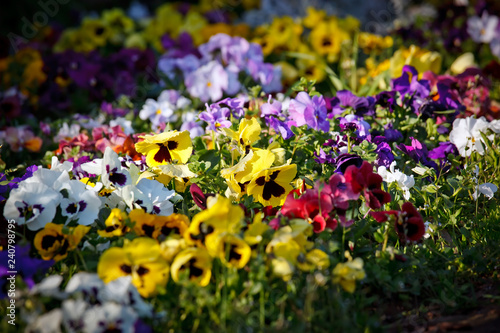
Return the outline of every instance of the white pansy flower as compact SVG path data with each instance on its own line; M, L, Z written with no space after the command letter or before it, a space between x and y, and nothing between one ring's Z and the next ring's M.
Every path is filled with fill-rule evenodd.
M127 306L123 306L115 303L108 302L101 305L97 305L89 309L83 314L84 322L84 332L101 333L115 331L125 333L130 333L134 332L134 325L138 317L136 312L131 308Z
M59 130L58 133L54 138L54 142L58 143L62 140L70 140L79 135L81 127L77 124L73 124L70 126L65 122Z
M118 187L122 187L128 185L132 182L129 171L123 167L117 153L113 151L110 147L106 147L102 162L101 179L104 186L108 188Z
M101 201L96 192L86 189L86 185L80 181L76 180L70 180L68 184L68 197L61 200L61 213L68 218L66 224L73 220L78 220L78 224L85 225L91 225L97 218L101 205Z
M88 303L81 299L74 300L72 299L68 299L63 302L61 307L62 311L62 319L63 325L66 329L67 332L80 332L84 330L84 323L83 316L85 312L89 307Z
M25 332L50 333L57 333L61 332L62 311L57 308L36 318L37 319L26 327Z
M160 95L157 100L151 99L147 99L139 114L139 117L144 120L149 119L152 124L152 129L156 130L163 124L176 121L178 117L175 113L175 111L190 104L190 101L173 90L165 90Z
M413 175L408 176L397 169L395 169L396 161L392 161L389 171L385 166L380 166L377 173L382 177L382 179L388 183L397 182L399 187L403 192L404 199L409 201L410 195L409 189L415 185L415 181Z
M473 195L474 200L478 200L477 199L480 194L482 194L489 198L487 199L492 199L498 188L495 184L489 183L485 183L477 186Z
M471 155L472 151L478 151L479 154L483 155L484 151L483 140L481 136L481 132L486 133L488 128L490 128L489 122L483 117L478 119L471 117L463 119L456 119L453 123L453 129L449 134L450 142L456 146L459 152L462 157L467 157ZM493 138L493 134L488 137L491 141Z
M136 186L132 185L129 185L123 188L120 192L123 199L130 209L139 208L144 209L147 213L165 216L171 215L173 212L173 204L170 200L176 199L176 195L175 191L167 189L163 184L155 180L144 178L138 182Z
M12 190L8 200L5 205L4 212L4 217L8 220L13 219L19 225L26 224L29 230L38 230L44 227L47 223L52 222L56 212L56 208L59 204L62 198L61 194L43 183L21 182L18 188Z

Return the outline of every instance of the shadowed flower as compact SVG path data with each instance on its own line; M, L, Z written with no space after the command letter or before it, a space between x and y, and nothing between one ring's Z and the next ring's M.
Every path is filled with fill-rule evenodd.
M114 208L108 217L105 221L105 230L97 230L98 234L102 237L107 237L122 236L128 232L129 230L125 223L127 217L127 213L118 208Z
M418 241L425 235L425 225L421 216L411 202L405 202L402 206L401 211L397 211L393 210L389 211L370 212L370 215L379 223L389 220L390 216L392 215L395 222L395 229L399 237L403 241Z
M185 275L187 279L203 287L209 284L211 276L212 260L206 250L202 248L188 248L177 254L171 266L171 271L172 279L176 282L182 281L181 277Z
M339 283L344 290L350 293L354 293L356 285L356 281L364 279L366 275L363 266L363 260L360 258L355 258L354 260L343 263L338 263L333 270L333 283Z
M207 246L208 253L215 257L219 257L223 264L229 267L234 267L240 269L244 267L248 262L250 258L252 252L250 246L243 240L237 236L232 234L225 233L219 237L216 241L211 244L211 246Z
M69 251L76 249L81 240L90 229L91 228L80 225L76 227L66 227L60 224L48 223L45 227L37 233L34 239L34 246L44 260L52 260L59 261L67 257Z

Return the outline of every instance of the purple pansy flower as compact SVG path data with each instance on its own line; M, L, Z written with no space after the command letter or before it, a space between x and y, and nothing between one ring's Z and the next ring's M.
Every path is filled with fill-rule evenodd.
M337 92L336 96L330 102L332 111L329 115L330 118L342 114L347 108L351 108L355 111L357 115L369 114L373 113L373 109L375 105L375 99L372 97L368 98L356 96L351 92L347 90L342 90Z
M225 128L229 128L232 124L230 120L227 119L230 117L230 109L226 107L221 108L218 104L213 104L209 107L206 103L206 111L200 113L199 118L200 119L208 123L210 129L214 131L221 127Z
M402 143L398 145L398 148L413 159L416 163L421 163L426 166L433 168L437 170L438 168L437 164L433 161L428 159L428 151L426 145L420 142L416 138L410 137L412 142L410 146L408 146Z
M286 140L291 138L295 135L291 129L290 128L290 124L287 122L282 121L277 118L270 116L266 118L266 122L267 120L269 126L273 128L276 131L280 133L282 137Z
M312 98L305 92L299 92L296 98L290 101L289 111L290 117L296 123L297 127L307 124L309 128L326 132L328 132L330 128L330 124L327 118L326 102L322 96L313 96Z
M459 155L455 145L448 141L449 142L440 142L438 147L437 147L428 152L428 157L432 159L442 159L446 158L447 155L451 153L455 155Z

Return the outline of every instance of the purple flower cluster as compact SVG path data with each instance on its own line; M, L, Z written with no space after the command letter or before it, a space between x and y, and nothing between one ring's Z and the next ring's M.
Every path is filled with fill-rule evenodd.
M168 37L164 37L164 45L174 48L163 55L158 64L158 68L172 81L177 82L180 77L190 94L204 102L211 100L216 101L222 98L224 93L228 95L236 95L243 87L239 80L240 73L244 72L248 75L268 93L282 90L281 81L281 68L264 62L261 46L254 43L249 43L246 39L239 37L233 37L221 33L211 37L207 43L201 45L197 48L192 47L191 37L180 35L178 43Z

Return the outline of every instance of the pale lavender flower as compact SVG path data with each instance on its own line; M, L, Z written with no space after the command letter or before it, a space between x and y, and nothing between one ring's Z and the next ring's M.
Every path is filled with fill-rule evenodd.
M471 37L475 42L489 43L496 37L499 20L498 16L490 15L485 11L481 17L475 16L470 17L467 21L467 31Z
M184 112L182 115L182 124L180 130L182 131L187 130L190 132L190 136L193 140L196 137L201 136L205 133L204 129L201 127L200 123L195 121L198 119L198 114L192 111L187 111L189 112Z
M228 87L228 74L220 64L215 61L212 61L207 64L199 68L195 71L187 75L185 82L188 92L193 96L199 98L201 101L206 102L210 99L214 101L222 98L223 93Z

